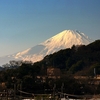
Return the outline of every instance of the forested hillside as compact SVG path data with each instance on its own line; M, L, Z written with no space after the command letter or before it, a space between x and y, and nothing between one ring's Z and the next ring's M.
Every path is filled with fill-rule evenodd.
M46 56L43 61L40 62L48 64L46 65L48 66L53 66L61 69L62 71L64 68L64 71L69 72L73 74L75 74L77 72L82 71L84 72L86 69L87 73L82 73L83 74L89 74L92 69L95 68L96 68L97 74L100 74L99 70L100 70L99 68L100 64L100 40L98 40L86 46L85 45L75 46L73 46L70 50L69 48L64 50L60 50L59 52Z
M13 89L15 83L17 85L17 89L20 89L20 84L22 84L22 90L25 91L37 93L42 93L46 92L47 93L51 93L55 83L57 85L56 89L57 91L61 91L60 89L63 82L65 84L64 89L64 91L68 93L81 94L81 93L83 90L80 90L80 87L84 85L84 92L87 94L89 93L92 94L94 93L94 89L92 85L91 86L86 82L90 81L89 79L77 81L74 77L75 75L84 76L94 76L94 67L96 71L96 75L99 75L100 73L100 40L98 40L86 46L84 45L76 46L72 46L72 48L68 48L64 50L60 50L60 51L53 54L47 55L42 61L34 63L27 63L23 62L18 68L17 65L10 65L11 69L10 69L6 67L5 70L0 71L0 83L1 83L0 87L0 91L2 91L4 89ZM57 68L61 70L61 72L60 79L48 78L47 75L47 68L51 68L49 67ZM100 86L98 83L97 93L99 93L100 87ZM44 91L45 89L49 90L51 91ZM37 78L38 75L41 78ZM45 80L43 80L43 77L45 77ZM2 83L6 84L2 86ZM74 87L74 92L73 90Z

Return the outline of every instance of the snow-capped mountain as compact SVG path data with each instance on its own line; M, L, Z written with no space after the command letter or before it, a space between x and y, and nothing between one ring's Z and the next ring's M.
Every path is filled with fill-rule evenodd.
M4 57L0 58L0 64L4 64L10 61L11 60L17 60L30 61L34 62L42 60L44 56L51 54L58 51L62 49L69 48L70 48L74 45L80 45L84 44L86 45L94 41L90 39L89 40L88 36L85 35L85 34L78 31L69 30L65 30L61 32L54 36L49 39L48 39L42 43L39 44L33 47L21 52L19 52L13 55L11 55Z

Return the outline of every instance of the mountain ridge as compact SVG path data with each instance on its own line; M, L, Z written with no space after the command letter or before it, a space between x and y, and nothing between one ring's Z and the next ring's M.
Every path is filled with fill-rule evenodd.
M4 57L5 60L6 58L6 62L8 57L8 61L13 60L17 60L30 61L34 62L42 60L44 56L45 57L47 55L51 54L58 51L62 49L69 48L70 48L74 45L84 45L82 44L86 45L94 41L90 39L89 40L88 36L87 36L83 33L79 32L81 31L67 30L65 30L61 32L52 37L41 43L31 48L25 50L21 52L19 52L15 54ZM2 59L1 57L0 60L0 64L2 60Z

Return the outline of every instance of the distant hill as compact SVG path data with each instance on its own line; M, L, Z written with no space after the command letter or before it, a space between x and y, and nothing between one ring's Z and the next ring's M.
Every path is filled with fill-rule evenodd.
M48 67L49 66L53 66L61 69L66 71L67 72L74 74L77 72L80 72L80 74L84 74L85 75L89 74L93 75L94 74L93 69L96 68L96 73L99 74L100 74L100 40L96 40L96 41L91 43L87 45L73 46L71 47L73 48L69 48L62 50L61 50L53 54L51 54L45 57L41 62L42 63L46 63Z

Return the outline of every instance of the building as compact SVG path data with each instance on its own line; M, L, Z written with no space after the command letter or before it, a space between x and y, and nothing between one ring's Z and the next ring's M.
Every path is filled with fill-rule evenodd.
M48 78L52 78L55 79L60 78L61 74L61 72L59 68L54 68L50 67L48 68L47 69L47 76Z

